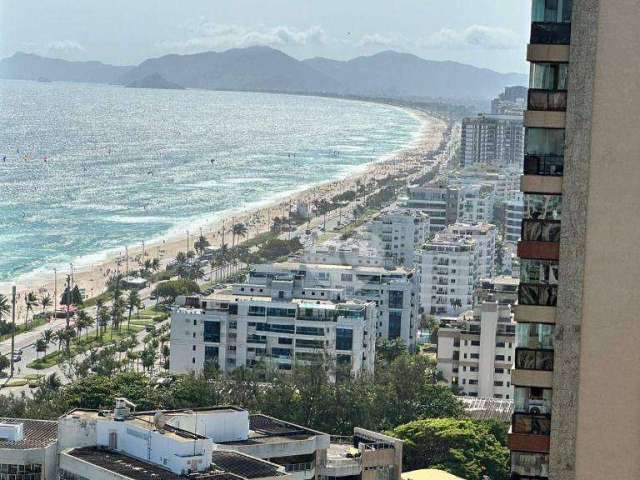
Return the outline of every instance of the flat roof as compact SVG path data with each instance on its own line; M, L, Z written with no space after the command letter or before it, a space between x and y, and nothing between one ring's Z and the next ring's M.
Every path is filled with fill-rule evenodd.
M321 432L316 431L262 414L254 414L249 416L249 425L250 431L248 440L224 442L217 442L223 445L250 445L274 443L280 443L304 440L319 435L326 435Z
M142 461L119 452L93 447L84 447L70 450L63 453L96 466L133 480L182 480L190 478L200 480L239 480L243 478L231 473L223 470L213 469L207 472L195 473L189 476L176 474L158 465Z
M224 471L236 475L249 479L280 476L286 475L281 471L278 465L253 457L235 451L225 450L214 450L212 453L212 460L214 465Z
M401 473L402 480L465 480L460 477L454 475L439 469L422 469Z
M17 441L0 440L0 449L16 449L20 450L24 449L43 448L57 441L58 425L57 421L8 418L0 418L0 423L11 424L23 424L23 432L24 436L23 440Z
M395 267L391 269L373 265L349 265L327 264L303 262L276 262L278 263L268 264L276 268L303 270L301 267L309 267L323 269L347 270L362 271L384 274L407 274L412 272L402 267Z
M343 299L345 300L334 301L325 299L303 298L281 299L274 299L270 296L262 296L227 293L214 293L202 299L205 300L212 300L232 302L240 302L257 301L269 303L283 303L294 304L309 308L319 308L334 309L340 305L357 306L364 306L365 304L361 302ZM188 309L191 307L180 307L180 309ZM310 290L314 287L308 287Z

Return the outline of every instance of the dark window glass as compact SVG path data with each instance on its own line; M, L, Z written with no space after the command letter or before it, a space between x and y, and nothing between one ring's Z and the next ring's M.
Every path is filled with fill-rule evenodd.
M389 339L397 338L401 336L402 316L402 312L389 311L389 331L388 335Z
M205 321L204 326L204 342L220 342L220 322L214 321Z
M353 329L336 328L336 350L351 350L353 345Z

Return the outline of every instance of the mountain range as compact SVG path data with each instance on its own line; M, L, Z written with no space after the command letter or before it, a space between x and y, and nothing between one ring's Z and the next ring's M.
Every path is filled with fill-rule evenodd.
M221 90L264 91L290 93L364 96L371 97L427 99L486 99L496 97L506 86L527 84L527 76L520 74L506 74L455 62L426 60L411 54L387 51L370 56L362 56L346 61L317 58L298 60L278 50L268 47L249 47L218 52L207 52L185 55L172 54L146 60L136 66L116 66L94 61L78 62L43 57L33 54L17 53L0 61L0 78L28 80L36 80L42 77L55 81L93 82L127 85L158 73L165 80L185 87Z

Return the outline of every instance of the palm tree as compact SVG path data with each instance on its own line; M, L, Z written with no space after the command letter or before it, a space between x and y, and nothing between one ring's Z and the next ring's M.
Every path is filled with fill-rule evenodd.
M243 223L237 223L232 226L232 247L235 246L235 241L237 236L238 237L243 238L247 236L248 230L245 224Z
M160 262L158 258L154 258L152 261L151 267L153 271L157 271L158 270L160 266Z
M210 244L208 240L201 234L198 239L194 244L194 247L196 251L199 255L203 255L205 251L206 248L210 246Z
M0 293L0 321L1 321L4 315L8 315L10 311L10 306L8 298L4 295Z
M34 306L38 305L38 300L34 292L29 292L25 297L26 310L26 314L25 323L28 323L29 315L30 310L32 313Z
M42 337L35 342L35 348L36 352L44 352L44 356L46 356L47 344Z
M81 337L82 330L88 328L89 324L88 325L89 315L84 310L80 310L77 315L77 320L76 318L75 326L77 330L78 337Z
M51 297L48 293L47 295L43 295L40 299L40 306L42 306L42 311L44 317L45 312L48 307L52 305L52 301Z
M96 324L97 336L101 339L104 332L106 328L111 317L109 310L106 306L102 306L99 310L97 314L97 320Z
M130 322L132 314L134 308L138 310L141 306L141 300L137 291L135 290L130 290L127 300L128 316L127 331L130 331Z
M52 341L54 337L54 333L53 330L49 329L47 329L43 331L42 336L43 340L48 344Z

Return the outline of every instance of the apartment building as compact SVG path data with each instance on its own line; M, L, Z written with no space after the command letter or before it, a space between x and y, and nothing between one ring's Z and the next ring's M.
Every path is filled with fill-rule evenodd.
M465 223L492 223L494 220L494 212L495 196L494 189L490 186L477 185L471 185L461 188L458 198L458 206L457 221Z
M471 224L458 222L448 227L446 232L455 236L464 236L475 239L478 258L478 265L480 278L485 279L493 277L495 273L496 235L496 229L495 225L484 223Z
M476 117L468 117L463 119L462 126L461 157L462 167L478 163L497 165L511 165L519 163L522 159L524 140L522 116L496 115L481 114Z
M76 409L64 415L56 422L51 422L53 454L48 478L67 480L141 480L218 479L310 480L327 476L349 480L399 480L402 469L402 441L366 429L355 428L352 437L333 438L327 434L261 414L251 415L243 408L224 406L177 410L135 411L135 405L124 398L117 398L114 410L98 410ZM16 476L9 477L16 480L42 478Z
M522 192L513 190L509 192L505 203L504 218L504 241L515 245L520 240L524 211L524 200Z
M449 187L445 184L437 183L431 183L424 186L412 186L408 188L408 198L405 204L406 208L422 210L429 216L430 222L430 234L436 233L444 229L448 225L456 222L458 213L458 197L459 193L458 189Z
M448 315L457 315L473 308L474 293L480 279L478 250L476 241L469 237L440 233L422 247L417 253L416 267L420 278L420 305L425 313L439 316Z
M494 193L495 200L497 201L506 199L508 192L519 189L520 184L521 168L514 165L508 166L495 166L484 164L473 164L462 169L452 171L447 173L448 186L460 189L471 186L476 185L491 187Z
M437 368L441 371L449 385L456 385L461 395L486 398L513 399L513 387L511 383L511 370L515 355L515 324L510 304L487 301L472 311L468 311L455 318L443 319L438 332Z
M419 281L413 270L405 267L384 267L365 265L348 265L325 263L311 263L291 261L270 264L254 265L248 275L248 283L263 286L269 286L282 275L293 277L295 295L309 298L309 293L321 289L335 289L342 292L341 298L364 302L374 302L377 315L375 323L375 331L378 338L390 340L400 337L410 350L414 350L418 325L419 293ZM318 298L312 295L311 299Z
M23 480L57 480L57 422L40 420L11 418L0 418L0 479Z
M297 283L293 275L281 275L273 278L269 285L253 283L233 285L232 289L216 292L204 298L179 298L171 314L170 349L171 357L170 368L173 373L201 372L208 366L216 367L227 374L240 367L252 368L259 364L283 371L290 371L297 364L326 363L333 369L332 376L342 369L353 375L373 371L375 358L375 327L377 318L375 303L343 300L344 293L341 289L321 288L296 291Z
M494 115L499 115L522 116L526 106L527 88L520 86L513 86L509 87L506 87L504 92L500 94L497 98L493 99L491 103L491 113Z
M371 242L378 245L378 249L388 257L392 258L397 265L405 265L412 269L415 259L415 250L421 246L428 238L430 234L430 218L423 210L395 207L384 211L376 218L366 224L365 228L369 235L368 237Z
M306 248L300 257L300 262L315 264L340 265L352 266L363 265L361 266L390 267L396 263L392 257L387 257L375 243L371 241L369 237L362 234L357 234L357 236L344 240L331 240L322 244L313 244Z
M512 374L516 400L510 440L513 478L549 478L555 480L586 480L608 478L627 480L640 478L640 458L637 454L639 411L635 406L640 382L637 372L639 332L637 328L638 303L635 288L640 259L637 253L640 170L636 161L640 156L640 139L634 130L639 108L637 81L640 73L638 28L640 13L637 2L610 0L533 0L531 35L527 56L531 64L530 87L525 123L527 140L522 188L526 208L519 253L521 260L520 304L516 311L516 320L529 328L518 340L515 369Z

